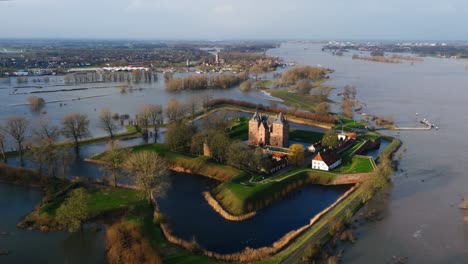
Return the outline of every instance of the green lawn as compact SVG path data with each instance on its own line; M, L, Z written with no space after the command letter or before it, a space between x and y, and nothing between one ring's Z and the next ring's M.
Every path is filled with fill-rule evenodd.
M191 169L194 173L224 181L229 179L242 173L241 171L229 166L224 165L215 163L209 162L206 157L202 156L193 156L188 154L184 154L175 152L169 150L168 147L162 144L148 144L146 145L137 146L132 148L133 151L154 151L160 154L166 158L173 166L180 166L186 169Z
M349 131L353 130L357 128L363 128L365 127L363 124L356 120L342 116L343 115L338 115L337 118L343 123L341 124L338 124L336 125L332 128L339 130L343 129L342 128L342 125L343 124L345 126L343 127L345 131Z
M361 173L365 173L372 172L374 168L372 158L368 157L360 156L353 156L351 160L344 160L342 165L337 168L333 171L333 173L346 174Z
M131 138L140 137L141 133L137 131L137 130L136 126L132 125L127 125L126 127L125 125L126 131L127 132L120 133L115 135L115 139L127 139ZM86 139L79 142L80 145L88 144L105 141L107 141L111 138L108 136L103 136L105 137L101 137Z
M323 134L323 133L308 131L302 130L290 129L289 132L289 139L291 140L303 142L313 144L317 142L322 140Z
M227 134L228 134L230 138L243 141L248 140L248 125L249 119L245 118L241 118L237 125L235 125L230 128L228 128L228 130Z
M97 215L101 213L106 212L112 211L116 209L122 208L126 208L139 205L142 203L146 203L146 201L139 191L131 189L117 188L102 188L89 191L90 198L88 204L88 210L91 216ZM42 207L39 212L41 214L46 214L51 216L55 216L57 210L63 202L67 196L60 196Z
M282 89L268 89L270 90L266 90L273 96L281 99L284 101L283 103L289 106L293 106L294 105L298 107L299 109L313 111L315 107L318 103L323 102L323 101L320 97L311 95L305 95L296 93L288 92L288 90Z
M100 213L114 210L119 208L123 208L136 206L147 202L141 192L136 190L131 189L117 188L107 188L103 189L100 189L90 192L90 199L88 203L88 209L92 216Z

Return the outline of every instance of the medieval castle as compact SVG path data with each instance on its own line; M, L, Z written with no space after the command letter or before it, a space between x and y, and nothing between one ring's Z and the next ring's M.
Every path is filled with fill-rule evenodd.
M269 145L278 147L289 148L289 124L282 113L279 114L274 121L269 124L268 117L264 115L260 115L256 111L252 118L249 122L249 132L248 139L249 145L258 145L262 146Z

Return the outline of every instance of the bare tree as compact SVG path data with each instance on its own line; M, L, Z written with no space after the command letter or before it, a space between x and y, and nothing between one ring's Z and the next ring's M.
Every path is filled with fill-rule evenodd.
M90 135L89 130L89 121L86 115L77 113L70 113L65 116L62 122L63 127L62 132L65 137L74 141L75 148L76 152L79 152L79 140L86 137Z
M151 202L151 192L162 192L166 189L168 184L164 177L167 175L167 168L165 160L155 152L144 151L146 152L136 152L129 155L122 167L127 171L134 177L136 185L142 190L143 190L149 202Z
M7 162L6 151L6 135L5 137L4 131L2 127L0 127L0 154L2 159L5 163Z
M48 174L55 178L57 155L58 151L56 143L60 135L60 131L58 127L54 126L50 126L47 120L40 120L37 125L32 131L32 139L34 143L32 147L32 158L38 163L39 167L39 173L42 173L43 167L46 166L48 170Z
M329 114L330 110L330 106L328 102L322 102L318 104L317 105L315 108L315 113L320 116L327 116Z
M199 98L195 96L192 96L188 98L186 102L187 109L188 109L192 118L194 117L198 110L200 106L200 98Z
M37 125L32 131L33 138L36 137L36 139L45 139L54 141L58 139L60 135L60 129L56 126L52 126L50 125L48 120L46 119L40 119L37 123Z
M156 126L162 124L163 122L163 112L162 107L161 105L151 104L145 104L140 107L139 107L137 115L138 123L141 127L143 127L146 129L151 125L153 125L155 130L154 141L156 143L157 138L156 134L157 130ZM144 129L143 134L146 140L147 138L147 130L145 130Z
M13 116L8 118L6 123L5 130L9 135L13 138L17 145L17 150L19 155L20 161L20 165L24 167L24 155L23 150L25 138L29 122L23 117L21 116Z
M209 102L213 99L213 95L208 93L204 95L203 95L201 99L202 103L203 110L206 112L207 111L209 106Z
M129 154L129 149L121 149L119 141L110 141L107 146L107 151L103 159L104 163L102 170L108 174L112 178L114 187L117 187L118 178L120 177L120 173L123 167L125 159Z
M183 104L179 103L176 99L171 99L168 103L166 114L167 116L170 121L176 121L180 120L185 116L186 112L186 110Z
M115 135L114 134L118 127L112 115L111 111L107 108L103 108L100 113L99 116L99 120L100 126L105 132L109 134L109 135L112 141L113 140Z

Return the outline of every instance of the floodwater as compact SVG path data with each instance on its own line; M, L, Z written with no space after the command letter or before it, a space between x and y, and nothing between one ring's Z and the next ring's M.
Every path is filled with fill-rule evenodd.
M16 228L16 223L24 216L30 212L40 201L42 197L40 190L36 189L0 183L0 206L1 210L0 233L0 251L6 251L11 253L4 256L0 256L0 263L94 263L105 263L105 255L103 239L104 235L104 231L86 228L83 233L70 234L65 232L59 232L43 233L39 231L29 231Z
M463 198L468 198L468 145L465 134L468 129L468 120L466 104L468 100L468 71L464 68L465 61L452 59L424 58L423 62L391 64L354 60L350 57L356 52L345 53L344 57L334 56L327 52L322 52L320 43L285 43L278 49L270 50L269 54L300 64L321 65L335 70L328 85L338 88L336 94L346 85L353 85L357 87L358 97L368 105L362 111L376 115L392 116L396 124L403 126L419 126L417 118L427 118L438 126L440 130L389 132L389 135L400 137L404 143L399 170L393 177L393 186L389 199L383 206L383 220L366 224L357 228L358 242L346 248L342 263L392 263L394 257L407 257L409 263L468 263L468 223L463 221L463 217L468 215L468 211L463 211L457 208Z
M176 98L180 103L191 97L208 95L214 98L225 98L241 100L257 103L282 105L277 102L270 102L271 96L260 91L243 92L236 88L223 90L219 89L214 90L169 92L165 91L164 78L160 73L158 80L151 83L130 84L135 90L124 94L120 93L119 85L128 84L116 82L77 84L70 86L64 85L64 76L50 76L49 83L36 83L32 81L38 77L28 77L28 83L17 84L17 77L0 78L0 124L4 122L9 116L16 115L24 116L29 120L33 121L31 125L35 125L34 121L41 118L49 120L50 123L58 125L67 113L75 112L86 114L90 120L90 131L93 137L104 136L105 132L99 127L98 119L99 111L103 108L109 108L113 113L128 114L133 118L142 104L159 104L166 108L168 101ZM47 102L64 100L61 102L49 103L40 111L46 113L31 113L28 105L14 106L20 104L26 104L30 96L42 97ZM48 93L28 94L28 92L35 92L49 90L72 89L77 88L92 88L87 90L64 91ZM26 88L15 88L19 86L29 86ZM32 86L42 86L42 88L30 87Z

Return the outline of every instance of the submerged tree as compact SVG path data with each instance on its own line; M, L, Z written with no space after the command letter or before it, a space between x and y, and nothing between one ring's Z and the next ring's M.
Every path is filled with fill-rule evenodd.
M89 195L84 188L79 188L71 191L68 196L62 204L57 210L57 220L68 229L69 232L75 232L82 227L83 222L87 219L89 215L88 208Z
M40 120L37 125L32 131L32 139L34 143L32 147L32 158L38 163L38 167L39 173L43 173L43 168L46 167L50 176L55 177L56 168L58 157L57 155L59 151L58 146L57 148L56 143L60 135L60 131L58 127L49 125L48 120Z
M5 163L7 162L6 151L6 139L4 131L2 127L0 127L0 152L1 158Z
M20 160L20 165L24 167L24 155L23 151L26 134L29 122L23 117L21 116L13 116L8 118L6 123L5 130L9 135L13 138L17 145L17 149Z
M29 98L28 96L28 100L31 111L35 112L39 112L45 105L46 102L45 101L43 98L34 96L30 96Z
M86 115L77 113L70 113L65 116L62 122L63 127L62 132L65 137L74 141L75 149L77 153L79 150L79 140L86 137L90 136L89 129L89 121Z
M114 118L113 119L111 111L107 108L103 108L100 113L99 116L99 122L100 126L105 132L109 134L110 137L113 141L115 132L118 128Z
M156 143L157 138L156 134L157 130L157 125L159 125L163 124L163 110L161 105L153 104L145 104L140 107L139 108L137 114L138 120L138 124L142 127L146 129L147 128L151 125L154 126L155 132L154 139L154 143Z
M123 168L133 177L137 186L144 192L147 199L151 204L151 193L156 192L161 193L166 189L168 185L165 177L167 174L167 166L165 160L155 152L144 151L146 152L137 152L130 154L123 164Z

